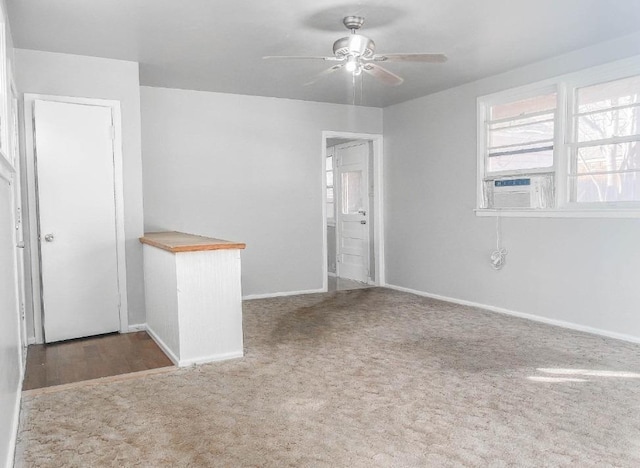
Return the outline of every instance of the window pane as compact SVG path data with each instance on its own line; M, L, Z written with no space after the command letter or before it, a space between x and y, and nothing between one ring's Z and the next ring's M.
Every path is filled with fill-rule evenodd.
M518 101L492 106L490 110L490 120L496 120L545 111L555 110L557 106L557 100L556 93L549 94L537 96L530 98Z
M631 136L640 134L640 107L630 107L621 109L609 110L578 117L578 141L583 142L615 137Z
M640 88L640 75L628 78L599 84L592 86L581 88L577 90L577 96L578 112L581 113L598 110L602 110L617 106L622 106L640 102L639 100Z
M330 219L334 219L335 217L335 208L334 203L327 203L327 218Z
M490 121L490 129L496 129L516 126L539 122L553 119L555 115L555 110L549 111L551 112L541 114L518 116L516 116L507 120Z
M327 188L327 201L332 202L334 199L334 189L332 188Z
M333 186L333 171L327 171L326 174L326 185L329 186Z
M331 156L326 158L326 170L330 171L331 170L333 169L333 156L332 158Z
M516 154L493 156L488 158L488 165L487 172L509 171L516 170L521 170L539 168L547 168L553 166L553 149L545 149L545 150L534 152L528 152Z
M516 144L522 144L542 140L552 140L554 136L554 122L552 121L534 123L513 127L513 126L494 129L490 127L489 136L489 146L492 147ZM552 119L554 114L548 114Z
M362 183L362 171L351 171L342 173L342 214L357 214L358 210L362 209L363 205L362 194L363 190Z
M640 170L640 142L631 142L629 143L603 145L579 148L577 151L576 172L580 174L592 172Z
M557 104L557 93L551 93L500 105L492 106L490 112L492 121L499 120L489 124L487 131L488 154L487 172L518 171L552 167L554 163L553 156L553 142L555 135L555 111Z
M577 148L574 153L573 170L577 176L572 179L574 202L615 202L640 201L640 140L625 143L598 145ZM640 138L640 75L581 88L576 91L576 105L578 113L576 119L578 142L587 142L605 139L625 137Z
M590 175L579 176L575 178L576 202L611 202L640 201L640 172L631 172L633 173Z

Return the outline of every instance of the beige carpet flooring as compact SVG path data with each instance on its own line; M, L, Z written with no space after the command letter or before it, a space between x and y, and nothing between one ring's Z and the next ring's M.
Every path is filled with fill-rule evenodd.
M367 289L334 293L249 301L244 304L246 358L179 370L170 373L24 398L16 466L38 467L161 466L279 467L572 466L640 467L640 346L383 289Z

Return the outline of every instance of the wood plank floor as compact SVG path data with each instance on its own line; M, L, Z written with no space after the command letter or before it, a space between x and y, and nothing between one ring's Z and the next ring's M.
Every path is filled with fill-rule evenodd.
M23 391L118 375L170 366L174 365L145 331L133 333L112 334L51 344L28 346L26 373L23 385Z

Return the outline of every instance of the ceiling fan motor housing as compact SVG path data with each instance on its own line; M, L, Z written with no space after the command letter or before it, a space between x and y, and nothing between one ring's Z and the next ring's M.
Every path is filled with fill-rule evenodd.
M336 57L341 58L346 57L350 55L365 58L369 58L373 56L375 49L375 45L374 41L367 37L357 34L352 34L336 41L333 46L333 51Z

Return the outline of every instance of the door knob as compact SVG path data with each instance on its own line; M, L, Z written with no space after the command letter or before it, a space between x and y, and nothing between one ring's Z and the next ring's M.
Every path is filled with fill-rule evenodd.
M362 220L361 219L360 224L365 225L366 224L366 220Z
M366 211L361 209L362 210L358 210L358 213L364 215L362 216L366 216Z
M46 242L53 242L54 238L54 235L50 233L48 234L46 234L44 238Z

